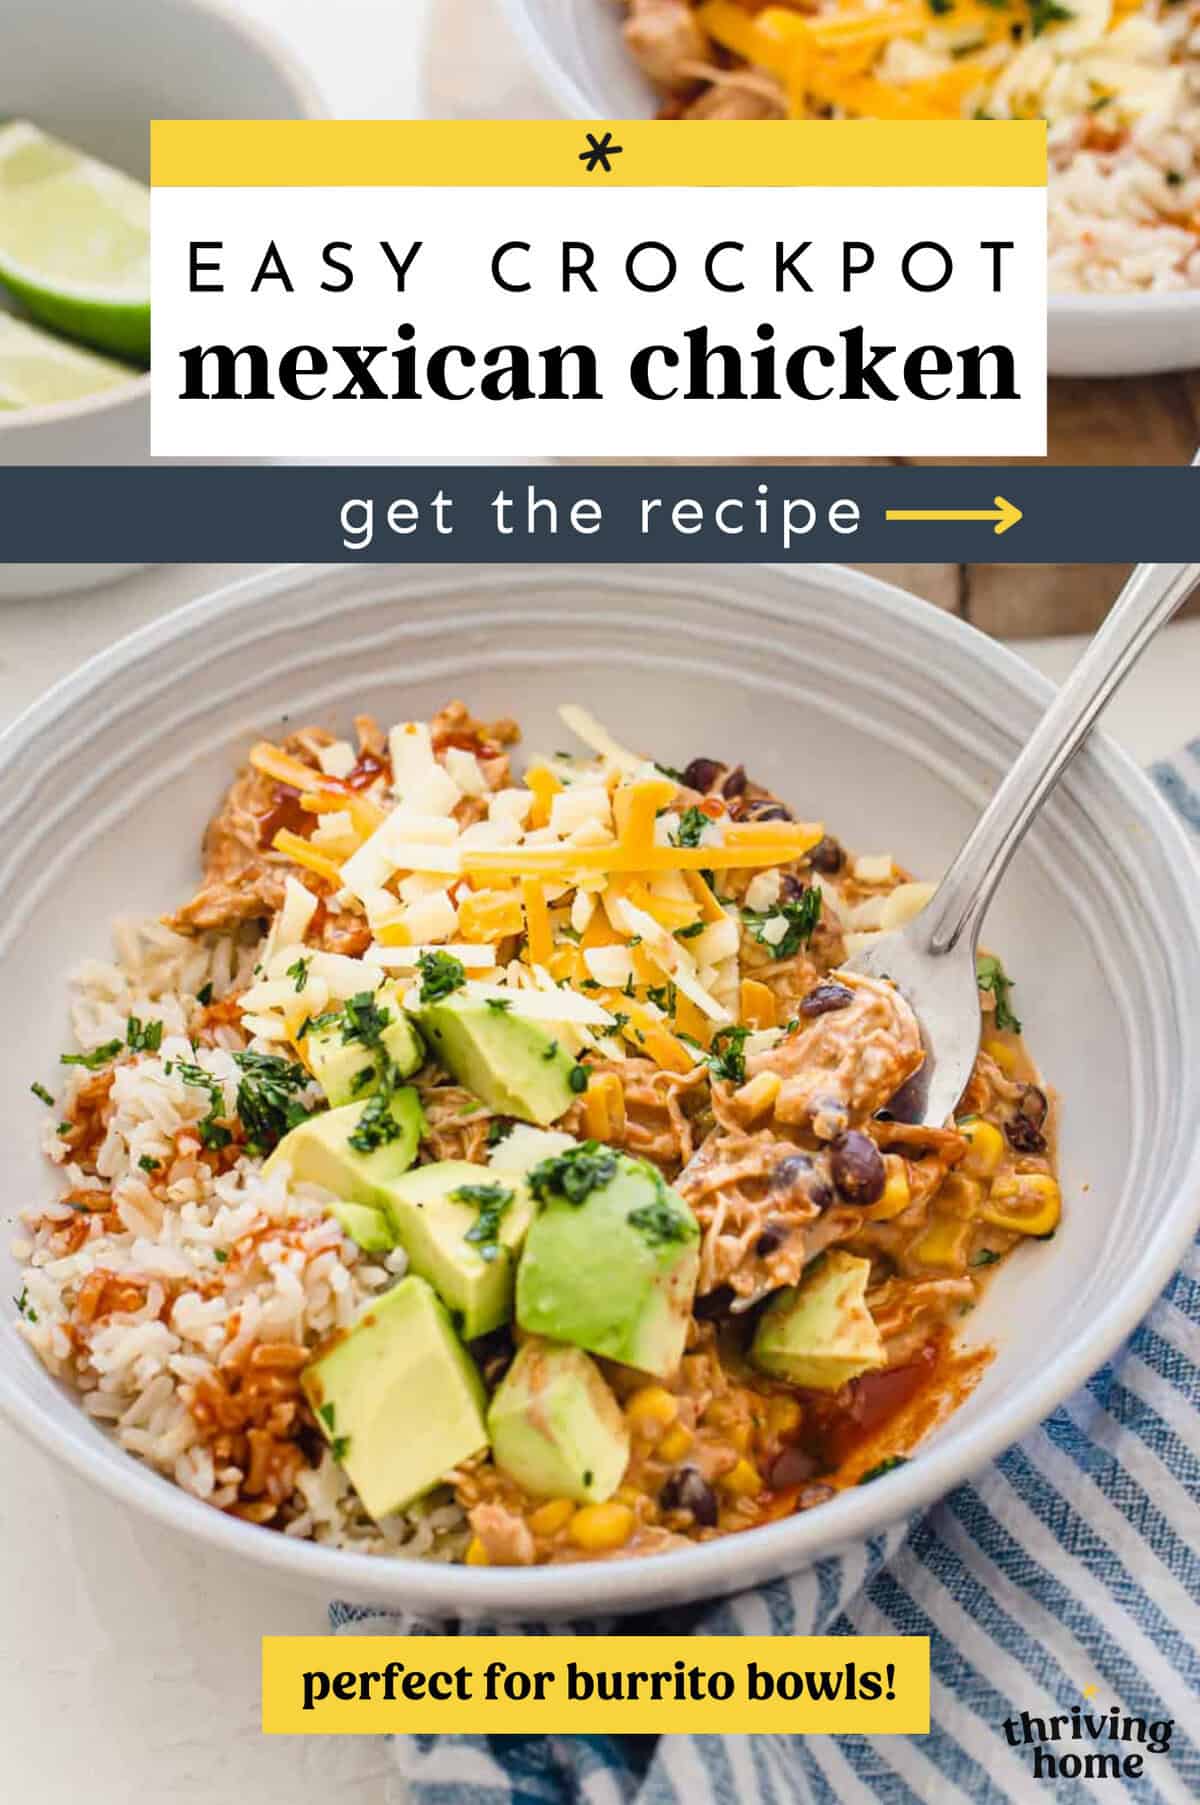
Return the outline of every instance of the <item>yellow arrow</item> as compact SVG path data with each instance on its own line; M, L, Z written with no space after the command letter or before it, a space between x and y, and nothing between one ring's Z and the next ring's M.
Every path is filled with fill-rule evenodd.
M885 520L908 521L986 521L994 523L994 532L998 536L1006 532L1023 518L1022 511L1002 496L995 496L993 509L889 509L885 511Z

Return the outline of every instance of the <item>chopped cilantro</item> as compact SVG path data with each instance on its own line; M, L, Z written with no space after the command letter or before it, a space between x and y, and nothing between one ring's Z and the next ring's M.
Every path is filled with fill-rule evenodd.
M160 1169L161 1162L149 1155L144 1155L139 1158L138 1163L139 1169L147 1173L152 1173Z
M674 937L680 940L689 940L697 937L703 932L705 924L702 919L674 931Z
M242 1052L234 1056L241 1073L236 1100L236 1112L245 1127L248 1148L255 1153L269 1153L287 1132L309 1117L312 1112L296 1095L308 1086L310 1080L306 1067L276 1055Z
M512 1007L512 1001L508 998L487 998L486 1003L488 1008L498 1013L510 1011Z
M486 1138L486 1144L489 1148L493 1148L503 1142L512 1132L516 1124L513 1120L501 1117L493 1117L489 1122Z
M552 1061L556 1056L558 1052L558 1044L557 1040L551 1040L541 1055L542 1059L547 1062Z
M214 1257L217 1262L223 1264L227 1263L229 1259L229 1254L227 1249L214 1249Z
M443 952L422 953L417 963L421 975L420 1002L425 1003L437 1002L463 986L466 980L465 968L459 960Z
M977 981L980 990L991 993L995 998L994 1018L996 1027L1001 1030L1010 1030L1015 1033L1021 1033L1021 1023L1011 1008L1012 980L1008 977L999 959L989 954L979 954L976 961Z
M20 1315L32 1323L36 1323L38 1319L36 1311L28 1300L27 1288L23 1287L19 1296L14 1297L13 1301Z
M499 1252L498 1238L501 1220L514 1201L515 1194L512 1189L494 1181L476 1184L465 1184L450 1193L452 1200L473 1206L478 1210L477 1221L465 1232L464 1239L478 1248L481 1258L487 1262L495 1261Z
M60 1136L66 1136L72 1133L75 1125L68 1119L64 1119L57 1124L56 1133Z
M684 773L658 759L654 761L655 768L672 781L680 785L684 784Z
M153 1053L160 1049L163 1033L163 1023L159 1021L149 1021L144 1023L137 1017L132 1015L128 1018L126 1032L126 1043L130 1051L134 1053L148 1052Z
M749 1027L742 1025L732 1025L718 1030L712 1037L707 1063L713 1075L726 1081L739 1084L745 1081L746 1074L744 1044L752 1031Z
M804 888L798 897L785 900L764 911L742 910L743 920L758 943L766 946L777 959L789 958L810 940L820 918L823 895L817 886ZM786 921L785 931L778 941L770 942L764 936L765 925L781 917Z
M64 1054L60 1056L60 1063L69 1066L80 1066L94 1072L110 1062L121 1051L123 1043L118 1038L102 1044L89 1053L79 1054Z
M954 0L927 0L931 12L937 17L945 16L953 10Z
M363 991L349 998L345 1003L342 1037L344 1045L358 1042L371 1047L379 1046L384 1031L391 1019L388 1009L377 1004L371 991Z
M1030 9L1030 19L1033 37L1037 37L1051 24L1070 21L1075 17L1075 13L1055 0L1031 0Z
M356 1095L368 1088L374 1081L376 1074L374 1064L370 1064L356 1072L351 1081L351 1090Z
M676 1242L686 1242L695 1238L696 1231L694 1222L670 1201L663 1185L659 1194L653 1202L629 1212L627 1219L631 1226L639 1230L651 1245L664 1245Z
M54 1097L46 1087L36 1080L30 1087L31 1093L38 1099L48 1106L53 1107L55 1102Z
M1002 1255L989 1249L982 1249L973 1256L969 1263L972 1268L989 1266L999 1261Z
M880 1478L889 1472L907 1463L907 1457L894 1455L884 1459L866 1471L857 1482L860 1485L868 1484Z
M558 927L558 937L576 945L581 942L581 934L572 925L564 924Z
M206 1008L212 1002L213 996L213 983L210 981L204 984L196 993L196 1001Z
M185 1083L207 1091L209 1099L209 1114L197 1125L202 1145L211 1149L220 1149L229 1145L233 1134L222 1124L226 1106L222 1084L212 1075L197 1064L177 1060L174 1066Z
M331 1453L335 1462L342 1464L349 1453L350 1447L350 1436L335 1436L331 1443Z
M608 1032L610 1036L615 1033L619 1034L628 1024L630 1020L629 1014L618 1010L613 1012L613 1026Z
M577 1063L572 1066L568 1079L570 1089L577 1094L581 1094L587 1090L589 1081L589 1074L583 1065Z
M299 993L303 992L307 984L311 959L300 957L286 971L286 975L293 980L295 991Z
M319 1406L318 1415L332 1433L335 1428L336 1408L333 1400Z
M710 817L699 806L691 805L681 813L676 831L670 839L672 845L685 848L694 848L699 845L703 832L710 822Z
M533 1196L544 1203L554 1194L561 1195L572 1204L581 1205L593 1191L609 1183L617 1171L617 1155L593 1139L539 1162L528 1174L528 1183ZM575 1067L584 1074L585 1083L587 1074L581 1067Z
M348 1145L358 1152L369 1154L399 1138L402 1130L391 1109L391 1087L387 1086L368 1100L356 1127L348 1138Z
M1169 170L1165 172L1165 179L1168 186L1175 187L1182 186L1185 180L1185 176L1182 172L1175 170Z

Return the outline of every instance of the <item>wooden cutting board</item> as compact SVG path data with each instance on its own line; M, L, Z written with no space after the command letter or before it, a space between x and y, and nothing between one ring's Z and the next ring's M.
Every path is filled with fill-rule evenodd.
M1176 465L1188 463L1200 442L1200 371L1183 374L1115 381L1061 380L1049 384L1049 462L1071 465ZM1086 632L1099 624L1129 567L1100 564L1041 566L992 564L963 565L864 566L1002 638ZM438 0L427 50L425 94L427 115L446 118L533 118L555 116L555 108L529 68L494 0ZM899 463L1038 463L1042 460L902 459Z

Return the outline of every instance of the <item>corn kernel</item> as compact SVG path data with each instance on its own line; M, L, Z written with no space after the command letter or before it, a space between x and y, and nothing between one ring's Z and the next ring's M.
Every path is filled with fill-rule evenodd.
M676 1419L679 1407L677 1398L661 1386L651 1386L643 1388L634 1394L626 1407L626 1414L630 1423L640 1431L649 1433L666 1428Z
M479 1537L475 1536L471 1541L466 1551L465 1562L468 1566L486 1566L490 1564L488 1555Z
M777 1011L775 996L768 987L760 981L748 978L742 981L740 993L741 1017L743 1023L757 1030L770 1028L777 1025Z
M768 1407L767 1423L769 1432L774 1438L781 1439L791 1435L799 1428L803 1414L801 1407L795 1399L782 1395L776 1395L771 1398Z
M971 1225L967 1220L946 1216L934 1216L928 1228L911 1249L911 1257L923 1265L958 1270L963 1266L966 1242L971 1232Z
M575 1503L571 1500L566 1498L552 1499L534 1510L529 1519L529 1527L536 1535L553 1536L570 1521L575 1512Z
M740 1458L732 1470L721 1476L718 1482L721 1488L739 1497L755 1496L762 1488L763 1482L755 1467L746 1458Z
M782 1088L782 1080L778 1074L764 1071L758 1074L748 1082L740 1087L736 1094L736 1100L739 1110L746 1121L752 1120L766 1113L774 1104Z
M691 1430L683 1423L676 1423L663 1436L657 1445L656 1451L659 1457L671 1463L678 1462L688 1453L693 1443L694 1437Z
M995 1038L990 1038L983 1042L982 1049L1007 1076L1014 1077L1019 1065L1018 1050L1010 1044Z
M627 1542L633 1530L635 1521L634 1512L626 1505L610 1501L606 1503L585 1505L578 1510L571 1520L569 1533L571 1541L583 1551L593 1553L613 1551Z
M1045 1173L1019 1173L996 1179L987 1201L980 1211L981 1219L997 1227L1034 1237L1047 1235L1055 1229L1061 1217L1061 1191L1056 1181Z
M864 1217L869 1220L884 1221L890 1220L903 1213L912 1201L906 1162L902 1156L889 1154L884 1157L886 1176L885 1188L877 1202L863 1211Z
M990 1122L977 1119L959 1124L959 1131L968 1142L968 1150L960 1164L960 1170L968 1176L976 1178L991 1178L997 1170L1004 1153L1004 1139L999 1130Z

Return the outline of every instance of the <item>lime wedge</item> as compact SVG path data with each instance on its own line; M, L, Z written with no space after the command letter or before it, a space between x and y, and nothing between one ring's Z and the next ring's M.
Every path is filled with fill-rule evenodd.
M77 400L131 381L136 373L127 367L87 351L76 348L0 310L0 412L32 408Z
M12 121L0 127L0 281L40 323L97 349L144 364L149 362L149 192L142 184L46 135L25 121Z

